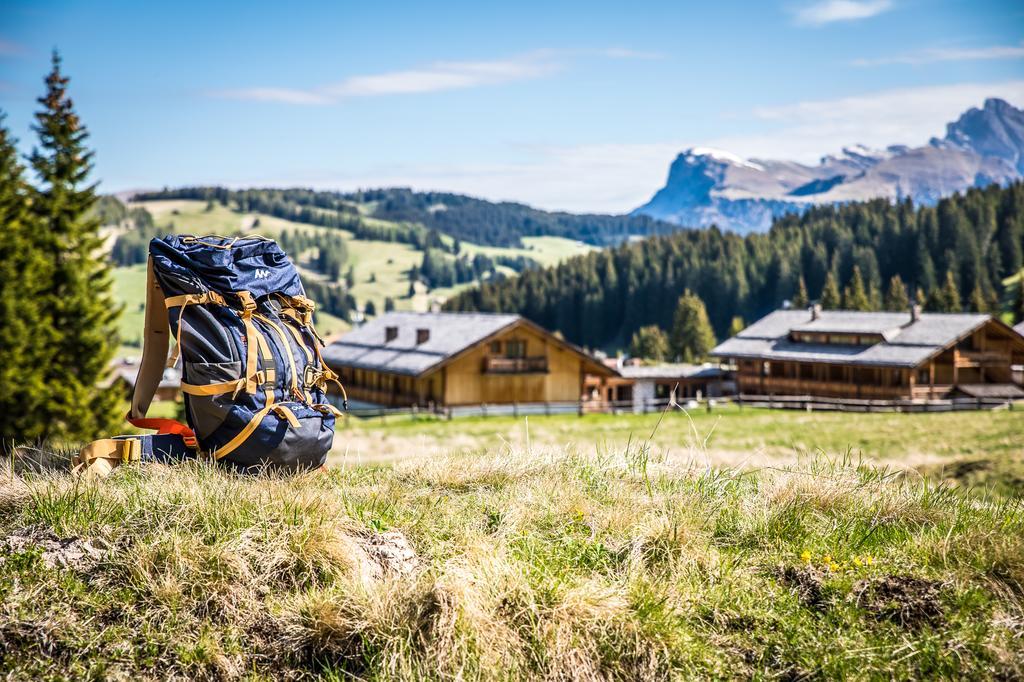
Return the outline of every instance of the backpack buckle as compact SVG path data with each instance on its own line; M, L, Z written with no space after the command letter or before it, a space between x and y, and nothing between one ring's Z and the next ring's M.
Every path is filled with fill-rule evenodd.
M257 305L250 292L246 291L238 291L237 295L242 306L242 312L245 317L251 316L257 309Z
M303 374L303 384L306 389L310 388L321 387L324 382L322 372L318 371L313 365L307 364L304 369Z

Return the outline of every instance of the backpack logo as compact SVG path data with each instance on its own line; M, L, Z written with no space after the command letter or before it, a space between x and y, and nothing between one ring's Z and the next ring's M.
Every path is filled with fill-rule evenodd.
M270 270L257 268L255 271L255 279L264 279L270 277Z

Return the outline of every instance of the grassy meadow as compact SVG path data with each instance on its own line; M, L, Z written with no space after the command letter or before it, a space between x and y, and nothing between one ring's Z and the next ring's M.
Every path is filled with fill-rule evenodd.
M596 452L573 448L514 447L500 454L407 459L393 467L344 467L293 478L239 476L205 465L123 467L98 485L79 482L59 467L24 474L5 470L0 478L0 670L11 679L496 679L594 680L711 679L1012 679L1024 676L1024 507L1017 501L972 496L901 473L819 455L756 471L696 466L702 446L692 440L690 458L663 458L640 439L626 448Z
M802 412L791 410L720 407L709 413L702 409L685 412L678 408L665 414L558 416L460 418L450 421L431 417L400 417L349 419L347 428L339 429L331 462L342 465L386 464L409 459L420 460L452 454L500 456L511 451L535 448L572 448L588 455L622 450L632 442L650 439L653 454L682 464L699 455L698 464L749 470L792 463L797 456L820 452L833 458L850 454L875 464L942 477L961 485L996 487L1001 492L1024 492L1024 405L1015 410L923 414Z

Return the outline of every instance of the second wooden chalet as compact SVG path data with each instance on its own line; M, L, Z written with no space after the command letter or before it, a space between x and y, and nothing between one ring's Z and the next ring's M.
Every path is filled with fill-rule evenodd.
M771 395L802 395L880 399L934 399L957 395L1009 399L1024 398L1024 390L1017 381L1013 367L1024 363L1024 336L988 314L948 313L922 313L916 305L910 312L823 311L818 308L774 311L715 348L711 355L736 363L738 390L744 394Z

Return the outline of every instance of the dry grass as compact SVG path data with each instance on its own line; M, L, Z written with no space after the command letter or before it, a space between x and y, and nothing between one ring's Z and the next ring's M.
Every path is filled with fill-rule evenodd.
M80 484L65 472L4 473L0 493L0 539L26 529L63 538L91 538L108 549L101 558L67 566L46 565L37 550L0 548L0 673L14 678L379 679L483 679L846 678L1019 677L1024 674L1024 510L1019 502L979 499L899 473L821 457L753 473L706 467L702 456L663 458L635 440L627 449L590 455L567 449L510 450L498 456L441 457L385 469L349 468L296 478L240 477L205 465L124 467L98 486ZM419 559L397 567L381 560L374 545L386 530L403 532Z

